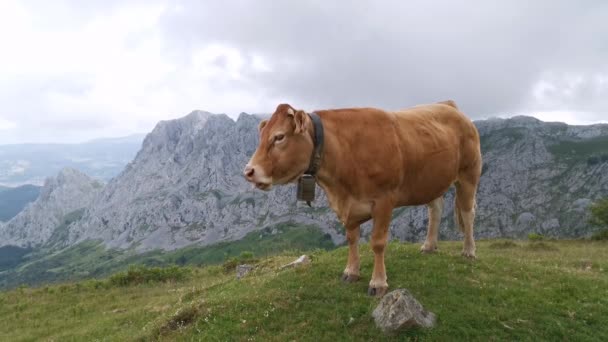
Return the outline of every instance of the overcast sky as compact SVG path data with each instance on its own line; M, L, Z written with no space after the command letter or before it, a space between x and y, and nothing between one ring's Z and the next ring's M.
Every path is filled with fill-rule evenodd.
M240 112L269 113L282 101L306 110L351 106L377 106L388 110L452 98L472 119L527 114L546 120L583 124L608 120L608 1L303 1L60 1L26 1L0 0L0 144L27 142L72 142L150 131L159 120L180 117L195 109L237 116Z

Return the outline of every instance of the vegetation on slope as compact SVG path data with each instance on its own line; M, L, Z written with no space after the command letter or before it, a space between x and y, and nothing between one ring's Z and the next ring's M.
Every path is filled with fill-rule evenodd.
M591 216L591 223L594 225L605 228L608 228L608 198L605 198L596 202L592 204L590 208Z
M416 244L391 242L388 247L386 263L391 289L408 288L426 308L438 314L438 326L431 330L415 330L395 336L383 336L375 327L371 313L379 300L366 296L367 282L372 271L373 259L368 245L361 245L363 280L352 284L341 284L339 277L346 260L347 248L312 252L312 265L303 268L279 270L279 266L293 260L299 252L261 259L252 273L240 280L220 266L176 268L171 271L150 271L145 281L125 285L106 280L95 280L33 289L21 288L0 294L0 340L14 341L27 340L227 340L246 341L405 340L577 340L596 341L608 340L608 326L604 323L608 313L608 250L606 242L574 241L551 241L519 242L502 240L478 242L478 261L469 261L460 256L461 242L441 242L439 253L432 255L421 255Z
M608 146L608 137L602 136L593 138L577 140L560 140L549 146L549 151L558 158L564 160L568 160L572 162L578 162L585 161L589 166L608 161L608 154L605 147Z
M98 241L87 241L58 251L53 249L36 251L26 254L29 250L15 252L10 264L3 268L0 261L0 288L10 288L23 284L34 285L61 281L103 277L133 265L160 266L175 265L208 265L221 263L228 258L238 256L243 252L248 251L263 257L287 250L307 250L315 248L331 249L335 247L328 235L322 234L318 228L311 226L296 226L290 223L283 223L271 228L249 233L241 240L221 243L204 247L194 246L168 252L157 250L140 254L133 250L119 250L107 249ZM63 230L59 229L55 232L59 234Z

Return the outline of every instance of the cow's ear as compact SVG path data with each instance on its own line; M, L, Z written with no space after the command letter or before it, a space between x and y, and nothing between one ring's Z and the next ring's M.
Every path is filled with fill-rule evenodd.
M268 120L262 120L259 124L258 129L260 133L264 127L265 127L268 122Z
M294 133L298 134L304 132L306 129L306 121L308 116L304 111L300 110L295 111L291 108L286 112L289 116L293 117L295 125Z

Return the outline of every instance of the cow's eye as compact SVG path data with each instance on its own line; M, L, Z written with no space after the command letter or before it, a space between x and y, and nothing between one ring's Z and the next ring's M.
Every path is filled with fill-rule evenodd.
M274 139L277 143L281 142L285 139L285 135L283 134L277 134Z

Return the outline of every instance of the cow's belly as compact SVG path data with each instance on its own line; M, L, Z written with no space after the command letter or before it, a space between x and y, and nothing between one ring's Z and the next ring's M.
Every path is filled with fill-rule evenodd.
M406 190L398 200L397 206L406 206L423 205L427 204L436 199L444 195L445 193L453 183L455 181L447 181L439 181L433 184L429 184L424 187L416 187Z
M336 214L341 222L346 225L346 224L361 223L371 219L372 204L372 200L358 200L350 196L339 196L326 190L326 192L330 206Z
M421 205L426 204L443 195L457 179L458 173L458 159L454 157L454 154L444 153L445 154L435 156L435 158L427 160L425 166L410 174L405 180L400 191L401 195L398 202L398 206L413 205Z

